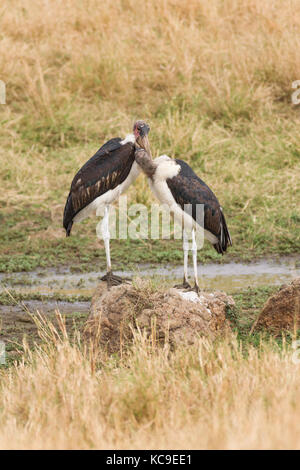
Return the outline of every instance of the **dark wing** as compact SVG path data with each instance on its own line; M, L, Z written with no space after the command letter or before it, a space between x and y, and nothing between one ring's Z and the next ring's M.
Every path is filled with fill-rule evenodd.
M197 204L204 204L204 228L217 237L218 243L214 244L214 247L218 253L222 253L226 251L228 244L232 244L231 238L227 226L224 214L217 198L208 186L198 177L187 163L181 160L176 159L176 163L180 165L181 169L178 175L170 179L167 179L168 186L175 200L183 210L190 211L193 218L196 222L197 212ZM185 205L192 205L186 208Z
M66 203L64 211L63 225L66 231L66 236L70 235L74 217L95 199L110 190L115 188L123 182L129 174L134 160L135 145L129 141L123 145L119 143L123 140L119 138L115 138L110 140L99 149L94 156L89 159L77 173L73 179L68 197Z

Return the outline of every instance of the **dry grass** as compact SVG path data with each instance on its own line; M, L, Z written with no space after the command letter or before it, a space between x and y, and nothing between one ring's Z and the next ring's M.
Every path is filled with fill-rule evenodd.
M3 140L1 152L1 174L4 179L5 191L0 197L11 204L29 197L42 203L62 187L64 195L70 183L70 176L95 147L84 148L84 144L100 142L117 133L126 133L138 114L146 118L153 124L152 137L156 153L183 154L187 160L201 160L201 154L207 155L204 171L208 173L217 165L216 175L209 177L217 190L222 192L221 166L226 158L226 176L230 178L238 163L242 174L258 170L254 152L263 144L272 164L272 149L268 149L279 129L278 120L282 119L283 140L277 144L283 148L297 145L291 120L295 120L290 103L291 83L300 76L300 54L296 39L300 32L300 8L298 0L265 2L236 0L206 2L173 0L154 0L140 9L133 0L123 0L99 2L92 0L46 1L12 0L1 2L1 50L0 61L1 79L7 83L7 106L2 106L1 136ZM293 164L287 151L284 167L285 177ZM243 141L243 133L250 134L249 149ZM285 107L276 107L279 100L288 101ZM228 152L235 152L235 157L228 162ZM66 152L60 150L71 144L73 149ZM248 162L241 161L241 153L247 156ZM284 112L291 125L284 120Z
M100 350L99 356L81 346L79 340L71 345L63 325L60 334L49 324L42 322L39 326L44 342L35 353L27 351L24 362L17 366L1 373L0 400L0 448L100 448L135 449L148 448L263 449L300 448L300 381L299 366L292 364L291 350L283 346L282 350L274 343L265 343L256 349L250 347L247 355L243 354L235 337L229 337L213 344L208 340L200 340L198 347L178 350L170 355L168 349L156 349L141 335L137 335L131 352L121 359L106 358Z

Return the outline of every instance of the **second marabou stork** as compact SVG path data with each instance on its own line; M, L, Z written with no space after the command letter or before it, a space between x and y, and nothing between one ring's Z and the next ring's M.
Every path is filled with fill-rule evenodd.
M110 251L109 214L109 207L129 186L135 180L139 173L139 168L135 161L135 152L137 148L141 148L151 155L149 146L148 135L150 128L146 122L140 120L135 122L133 129L133 134L127 135L124 139L118 138L113 138L103 145L82 167L76 174L72 182L69 194L65 205L63 221L63 225L66 231L66 236L70 235L73 224L80 222L91 215L100 215L104 209L104 215L101 227L102 236L104 241L107 264L107 274L101 279L107 282L108 286L120 284L123 280L112 273Z
M153 160L150 154L142 149L136 151L136 161L147 176L151 190L162 204L168 205L175 218L182 224L184 222L183 237L184 269L183 284L175 287L193 290L199 293L199 288L197 270L197 247L195 231L200 228L197 224L197 205L201 204L203 208L203 222L204 236L214 247L218 253L222 254L226 252L228 245L232 245L231 237L228 229L223 211L218 200L210 188L197 176L189 165L184 161L163 155ZM188 282L188 260L189 242L185 228L192 231L192 244L191 249L193 257L193 262L195 285L192 289Z

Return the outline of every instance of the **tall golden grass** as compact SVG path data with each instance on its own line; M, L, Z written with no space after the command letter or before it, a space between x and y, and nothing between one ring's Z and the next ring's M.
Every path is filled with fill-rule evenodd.
M41 203L63 193L59 189L68 187L71 174L95 149L95 140L100 144L112 135L127 133L137 115L149 119L153 125L152 137L155 154L166 152L191 160L197 152L208 156L206 171L217 162L216 174L219 179L223 157L227 157L226 148L236 156L233 162L228 157L229 173L240 164L244 173L252 170L239 161L242 143L231 131L237 129L243 134L243 119L249 120L250 143L244 147L256 172L258 167L251 154L264 145L266 132L263 122L269 122L267 135L279 132L278 120L288 113L292 116L290 100L292 82L300 76L300 53L296 38L300 32L300 6L297 0L275 0L263 2L256 0L213 0L208 3L196 0L153 0L138 8L135 0L108 0L101 2L94 0L39 1L23 0L3 0L0 9L1 31L0 78L7 84L7 106L1 106L1 175L4 180L5 194L0 197L10 204L27 202L30 197ZM285 122L281 146L292 145L296 138L294 127ZM57 152L69 143L74 148L69 152ZM212 175L213 183L219 187L220 183ZM93 147L82 147L92 140ZM288 99L289 105L279 107Z
M250 449L275 449L300 448L300 381L299 366L293 363L291 350L283 346L282 350L274 343L262 343L258 349L250 347L247 354L243 353L235 337L231 336L214 343L206 339L199 340L198 346L186 349L179 349L171 354L167 347L158 350L141 334L137 334L131 351L121 359L108 358L100 351L83 348L78 338L72 345L61 322L62 330L59 334L50 323L40 322L39 328L44 342L35 353L27 351L24 362L19 365L1 373L0 398L0 448L10 448L123 449L161 448Z
M101 2L94 0L37 0L11 0L2 2L1 11L1 48L0 67L2 78L7 82L9 90L9 102L28 102L29 107L44 110L51 116L55 107L76 97L84 97L95 102L95 97L111 100L118 99L117 107L127 109L138 104L153 103L163 94L165 99L180 93L191 97L204 90L206 106L211 110L218 110L220 101L226 108L236 88L244 91L245 99L264 101L264 105L276 96L281 98L290 93L292 80L300 76L300 54L296 39L300 31L300 6L297 0L269 0L262 2L255 0L212 0L209 4L199 0L182 1L178 0L153 0L138 8L134 0L108 0Z

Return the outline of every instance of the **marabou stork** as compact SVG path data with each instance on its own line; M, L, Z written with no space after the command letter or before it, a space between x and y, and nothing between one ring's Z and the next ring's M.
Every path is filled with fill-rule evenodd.
M110 248L109 217L109 207L129 186L136 178L141 171L135 161L135 153L137 145L146 150L151 155L149 146L148 135L150 128L146 122L140 120L135 122L133 129L133 134L126 135L125 139L117 138L113 138L103 145L83 166L77 173L73 179L64 210L63 225L66 231L66 236L70 235L73 223L77 223L94 214L99 215L104 209L104 215L101 227L102 236L104 241L107 265L107 274L101 279L106 281L108 285L117 285L123 281L120 277L113 275L111 267Z
M214 247L218 253L222 254L227 250L227 246L232 244L231 238L222 209L217 198L209 187L197 176L189 165L184 161L177 159L173 159L165 155L163 155L153 160L151 155L141 148L136 151L136 161L147 176L151 190L162 204L168 205L175 217L181 224L184 220L184 227L192 232L192 249L195 285L192 289L188 282L188 256L189 244L186 231L183 229L184 274L183 280L183 284L175 287L194 290L199 294L199 288L197 272L197 247L195 231L200 226L196 224L197 210L197 204L202 204L204 207L204 236Z

